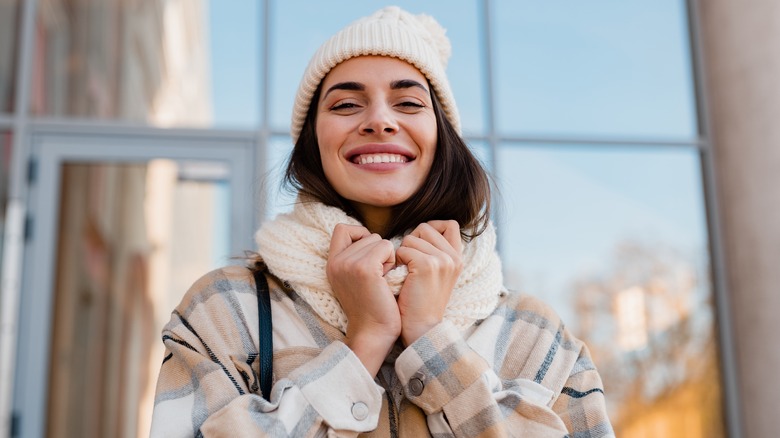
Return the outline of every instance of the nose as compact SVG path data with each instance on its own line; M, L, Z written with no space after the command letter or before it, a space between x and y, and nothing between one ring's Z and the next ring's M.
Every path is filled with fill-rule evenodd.
M365 112L366 116L360 126L360 134L374 134L378 133L391 134L396 133L399 129L398 124L389 105L382 103L384 104L374 104Z

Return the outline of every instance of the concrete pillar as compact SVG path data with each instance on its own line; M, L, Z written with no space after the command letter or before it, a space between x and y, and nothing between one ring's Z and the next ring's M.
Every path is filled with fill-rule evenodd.
M729 0L698 0L698 8L704 59L704 73L707 79L707 94L723 235L728 274L739 388L741 393L743 433L748 438L776 437L780 402L780 214L780 3L776 0L755 0L748 2Z

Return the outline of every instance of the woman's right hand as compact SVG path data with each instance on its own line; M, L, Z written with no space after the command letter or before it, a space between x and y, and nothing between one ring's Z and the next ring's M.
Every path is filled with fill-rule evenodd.
M395 250L391 242L361 226L338 224L334 229L331 241L326 269L327 276L335 296L341 305L348 319L348 324L345 342L353 351L371 374L375 376L386 356L401 333L401 318L395 297L392 293L384 276L395 264Z

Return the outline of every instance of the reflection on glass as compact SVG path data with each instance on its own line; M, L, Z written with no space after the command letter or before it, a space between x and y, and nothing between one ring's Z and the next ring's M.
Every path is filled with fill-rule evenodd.
M11 159L12 138L10 133L6 132L0 132L0 268L3 264L4 243L6 216L6 211L9 194L9 186Z
M490 148L488 144L482 141L472 141L467 140L466 142L471 152L475 156L482 166L488 173L492 173L492 161Z
M261 20L259 9L263 2L255 0L233 0L229 2L214 0L208 0L208 31L210 39L210 85L212 92L213 114L213 125L221 127L254 127L259 124L260 114L260 49Z
M224 205L228 200L227 165L218 162L198 163L154 160L147 163L131 164L96 163L92 164L70 163L62 167L60 215L47 419L47 436L114 437L146 436L149 430L157 374L163 358L163 346L159 339L162 327L169 319L171 311L195 279L217 266L225 264L228 248L228 209Z
M608 407L618 437L711 437L724 436L712 290L709 282L707 240L697 150L567 147L525 147L503 144L498 157L501 194L507 214L498 226L507 284L511 288L537 295L554 307L576 334L586 341L604 379Z
M14 84L15 70L17 66L15 57L17 42L17 38L20 8L18 0L4 0L0 2L0 113L13 111L12 102L14 91Z
M271 123L274 128L283 129L289 127L294 95L309 60L319 46L330 36L349 23L388 5L385 1L373 0L349 3L317 2L294 0L274 3L274 28L271 66L273 82L271 89ZM453 48L447 71L461 116L463 129L466 133L481 132L484 128L484 115L482 62L479 31L481 6L474 0L436 1L422 2L409 0L391 2L414 14L424 13L435 17L447 31Z
M266 205L265 216L263 220L272 218L279 214L291 211L295 200L295 193L283 185L283 180L290 154L292 150L292 144L289 136L283 137L275 137L270 140L267 151L268 166L265 166L266 172L261 178L261 188L266 197Z
M585 2L542 2L526 0L496 0L494 9L495 75L496 81L497 127L504 135L521 134L620 136L690 139L696 137L696 119L689 51L689 35L686 22L686 2L681 0L663 0L648 2L616 2L600 0Z
M257 121L257 69L255 43L257 16L253 2L240 2L245 10L232 9L224 3L214 2L211 15L206 1L175 0L167 1L144 0L132 2L73 2L65 0L47 0L39 3L37 18L37 39L30 109L37 115L124 120L166 126L249 125Z

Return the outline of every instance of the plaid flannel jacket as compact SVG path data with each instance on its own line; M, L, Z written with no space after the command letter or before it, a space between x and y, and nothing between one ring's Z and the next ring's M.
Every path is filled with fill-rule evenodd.
M375 379L342 341L345 335L319 318L301 298L268 275L273 315L274 379L270 403L259 395L258 318L256 289L249 269L229 267L209 273L194 284L173 313L162 334L166 352L158 380L151 437L202 436L271 436L275 437L354 436L361 434L386 437L455 436L599 437L613 436L605 405L601 380L584 344L569 333L551 309L530 296L508 294L490 316L463 333L444 321L407 348L398 345L388 356Z

